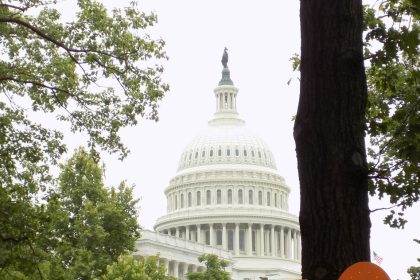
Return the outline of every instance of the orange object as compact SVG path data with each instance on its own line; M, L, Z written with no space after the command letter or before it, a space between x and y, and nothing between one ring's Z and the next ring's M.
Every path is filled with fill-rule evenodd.
M387 273L383 269L377 265L370 262L359 262L352 265L346 269L340 277L339 280L391 280Z

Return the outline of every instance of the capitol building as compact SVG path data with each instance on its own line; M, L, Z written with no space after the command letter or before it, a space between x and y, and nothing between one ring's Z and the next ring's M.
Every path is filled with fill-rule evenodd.
M169 274L180 279L186 279L186 272L205 270L204 263L199 262L197 258L203 254L215 254L229 262L227 270L235 280L259 279L264 276L270 279L301 279L300 274L301 244L298 217L288 212L288 198L290 190L277 170L274 157L268 146L257 136L248 130L238 113L236 103L238 91L231 79L225 51L221 81L214 90L216 111L206 130L195 137L185 148L180 157L178 169L165 191L167 202L167 213L156 221L153 231L144 230L141 239L137 241L137 251L133 255L151 256L159 254L159 262L165 265Z

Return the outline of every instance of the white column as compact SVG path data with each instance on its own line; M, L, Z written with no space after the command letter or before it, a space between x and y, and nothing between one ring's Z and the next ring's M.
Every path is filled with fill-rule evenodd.
M298 261L302 260L301 259L301 236L299 231L297 234L298 239L297 237L297 241L298 251L297 250L298 257Z
M264 225L262 224L260 224L260 256L264 256Z
M214 246L213 230L213 225L211 222L209 225L209 240L210 238L209 242L210 246Z
M281 226L280 231L280 257L283 258L285 257L284 239L284 228L285 227Z
M226 228L226 223L223 223L222 226L222 248L225 250L227 250L227 243Z
M297 260L297 234L296 230L293 230L292 235L293 233L293 240L294 246L293 245L294 249L293 247L294 251L294 255L293 253L294 260Z
M286 249L287 251L286 256L289 260L291 257L291 230L289 227L287 231L287 236Z
M247 237L248 235L247 250L247 255L250 256L252 255L252 225L250 222L248 225Z
M274 232L275 234L274 229L274 225L271 225L271 256L275 256L276 247L275 246L275 240L274 236L275 238Z
M201 243L201 224L197 224L197 243Z
M186 227L186 240L190 240L190 232L188 224Z
M174 274L173 276L177 278L178 278L178 273L179 275L178 270L178 265L179 265L178 261L174 260L173 263L173 270Z
M236 223L235 225L235 229L234 246L234 251L235 255L239 255L240 254L239 247L239 223Z
M271 255L270 254L270 234L271 230L269 229L265 231L265 239L266 247L265 251L267 256Z

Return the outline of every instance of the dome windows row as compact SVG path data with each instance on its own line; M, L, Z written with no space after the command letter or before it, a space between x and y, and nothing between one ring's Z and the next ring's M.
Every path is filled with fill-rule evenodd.
M270 189L264 189L262 188L257 190L240 188L238 189L231 188L225 189L220 188L220 189L195 190L175 192L168 194L168 212L170 212L186 208L216 205L245 205L243 204L279 208L287 211L287 193L283 191L277 191Z
M230 161L232 159L242 162L258 163L263 165L275 167L274 161L272 158L271 152L267 150L255 150L252 148L243 147L243 148L236 147L232 149L229 146L225 148L220 147L216 148L211 147L209 150L205 149L198 149L192 150L185 152L181 158L180 168L186 167L202 163L224 160Z

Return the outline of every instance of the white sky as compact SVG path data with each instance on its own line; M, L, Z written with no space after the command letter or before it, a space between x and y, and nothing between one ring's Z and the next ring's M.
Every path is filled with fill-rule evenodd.
M137 128L124 129L123 140L132 152L124 162L118 162L115 156L105 156L107 185L116 185L126 178L129 184L136 184L135 195L141 198L140 222L144 228L152 229L156 219L166 213L166 199L163 192L176 172L179 158L183 149L194 135L206 126L215 109L214 89L220 79L222 67L220 62L224 46L229 48L229 65L232 80L239 89L238 100L238 110L250 129L259 135L271 148L277 162L278 169L292 190L289 201L292 213L299 214L299 186L294 141L292 135L292 117L296 112L300 85L295 78L288 87L287 82L293 75L289 58L300 50L299 2L267 0L231 1L214 0L210 1L180 1L148 0L139 2L140 9L157 12L160 21L153 29L153 35L165 39L170 60L165 65L164 79L172 88L160 105L160 122L141 121ZM393 230L381 223L386 212L376 212L372 215L371 248L384 258L382 266L393 279L408 280L407 267L416 264L416 258L420 256L420 246L413 242L412 238L420 238L420 228L418 220L420 209L419 205L408 214L409 222L404 230ZM82 144L70 135L71 148ZM116 1L106 0L109 6L117 5ZM382 204L374 203L370 206L372 210Z

